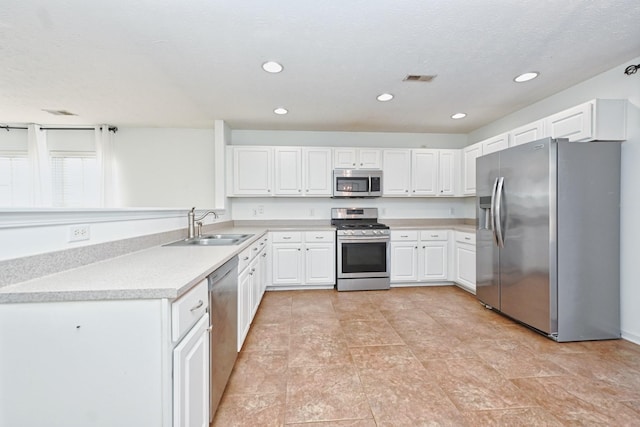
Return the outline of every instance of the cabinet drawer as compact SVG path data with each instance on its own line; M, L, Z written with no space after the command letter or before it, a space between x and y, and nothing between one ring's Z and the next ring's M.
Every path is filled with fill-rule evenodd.
M208 281L205 279L200 282L192 289L184 295L172 303L171 309L172 315L172 339L175 343L185 334L189 331L192 326L204 315L208 307Z
M456 241L458 242L471 244L475 245L476 243L476 237L475 233L456 231Z
M309 231L305 233L305 243L322 242L333 242L335 239L335 231Z
M448 236L449 232L446 230L422 230L420 233L420 241L444 241L448 240Z
M392 241L418 241L418 230L392 230L390 235Z
M238 271L239 273L243 271L249 264L251 260L252 248L252 246L249 246L240 253L238 257L239 262L238 265Z
M302 232L274 232L272 235L272 243L300 243L302 240Z

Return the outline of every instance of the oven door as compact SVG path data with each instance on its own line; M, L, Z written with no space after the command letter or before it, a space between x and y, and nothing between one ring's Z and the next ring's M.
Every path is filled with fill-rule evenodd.
M340 236L337 243L337 276L339 279L354 278L381 278L390 277L389 265L390 257L389 238Z

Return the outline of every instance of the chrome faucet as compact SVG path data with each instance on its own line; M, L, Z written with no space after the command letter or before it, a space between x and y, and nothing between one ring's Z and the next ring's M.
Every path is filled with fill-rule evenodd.
M208 214L213 214L216 219L218 218L218 214L212 210L206 212L198 218L195 218L195 206L188 212L188 238L190 239L195 238L196 234L195 230L196 222L198 225L198 237L201 236L202 221Z

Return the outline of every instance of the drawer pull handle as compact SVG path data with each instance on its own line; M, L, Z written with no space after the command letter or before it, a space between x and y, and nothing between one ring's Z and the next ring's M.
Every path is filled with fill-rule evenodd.
M469 237L465 237L465 240L471 240L471 238Z
M324 239L324 237L322 236L317 236L314 238L319 239Z
M198 304L191 308L190 311L192 312L200 308L204 305L204 302L201 300L199 300Z
M262 254L262 257L266 257L267 255L266 251L265 253Z
M440 236L436 234L432 234L431 237L435 237L433 238L438 237Z
M406 235L402 235L399 237L403 238L407 238L410 236Z
M243 261L245 261L249 259L249 256L245 256L243 259Z
M255 247L254 246L253 251L257 251L258 249L259 248Z
M293 237L289 236L285 236L284 238L283 236L283 240L289 240Z

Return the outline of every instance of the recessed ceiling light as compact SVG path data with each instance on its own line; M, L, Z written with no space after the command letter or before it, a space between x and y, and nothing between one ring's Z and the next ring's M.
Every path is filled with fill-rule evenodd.
M283 70L283 66L279 63L274 61L268 61L262 64L262 66L263 70L270 73L278 73L282 71Z
M394 97L395 96L389 93L383 93L377 96L377 98L378 101L384 102L392 100Z
M274 109L274 113L280 115L284 115L288 113L288 110L282 107L281 107Z
M519 83L529 81L539 76L539 72L528 72L520 75L514 78L514 81Z
M466 113L456 113L451 116L452 119L461 119L466 117Z

